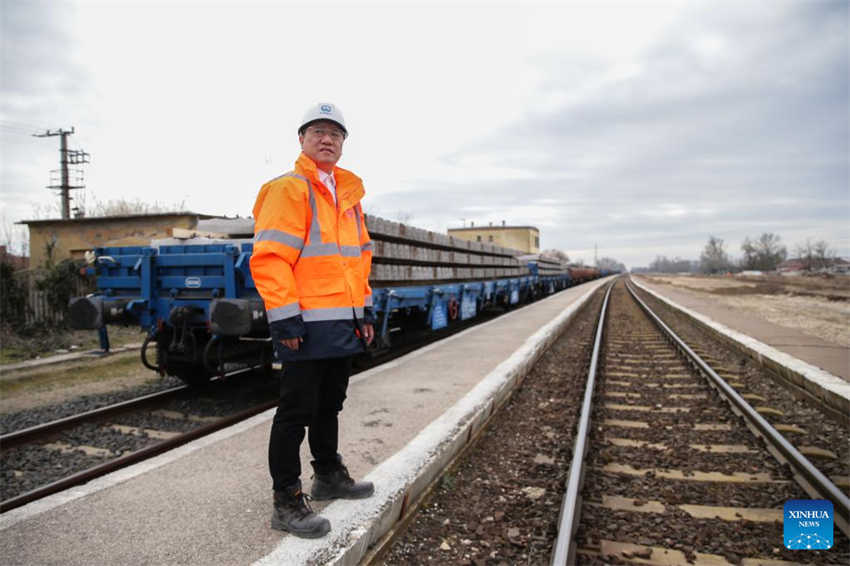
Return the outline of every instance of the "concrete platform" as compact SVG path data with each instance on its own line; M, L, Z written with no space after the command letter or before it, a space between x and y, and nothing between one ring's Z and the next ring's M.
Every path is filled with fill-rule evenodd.
M143 463L0 515L0 562L10 565L169 564L235 565L240 564L356 564L371 545L393 526L407 501L413 501L437 473L455 455L561 331L592 293L609 280L605 279L578 286L458 334L352 378L345 409L341 415L341 451L352 474L376 482L376 494L370 499L313 506L332 521L332 532L321 540L300 540L270 529L271 483L266 464L267 445L273 410ZM302 454L305 492L311 485L306 442Z
M742 312L726 306L701 293L678 289L666 284L652 283L641 277L632 277L633 281L639 286L675 307L685 311L718 336L734 344L760 363L827 403L844 415L850 415L850 349L806 334L799 330L782 326L759 318L748 312Z

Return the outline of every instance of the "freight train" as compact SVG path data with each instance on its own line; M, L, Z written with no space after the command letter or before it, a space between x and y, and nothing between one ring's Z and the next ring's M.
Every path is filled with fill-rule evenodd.
M180 240L175 238L151 242L150 246L105 247L94 249L89 270L97 279L97 292L89 296L70 299L70 324L77 329L105 329L108 324L138 325L147 332L141 352L142 363L152 370L177 377L195 386L238 366L271 367L274 361L264 305L255 287L249 266L253 245L252 239L194 238ZM377 321L371 353L391 348L397 336L412 330L434 332L470 319L493 307L511 308L610 273L596 268L563 265L560 261L536 255L521 256L514 250L454 238L367 216L367 225L374 244L373 267L370 282Z

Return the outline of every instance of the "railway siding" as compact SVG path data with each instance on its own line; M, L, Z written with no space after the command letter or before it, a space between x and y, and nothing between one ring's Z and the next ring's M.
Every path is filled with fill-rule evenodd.
M276 404L277 389L263 379L250 379L245 382L222 382L205 392L205 396L196 398L183 386L173 388L12 431L0 437L4 449L0 453L0 468L2 472L0 487L0 511L5 512L90 480L223 427Z
M688 361L659 349L666 342L634 303L626 307L622 285L616 285L618 299L605 333L607 338L590 426L590 447L586 460L581 526L576 534L580 563L697 564L793 564L801 556L784 548L782 536L782 502L808 497L786 464L775 461L760 440ZM544 512L537 502L562 492L567 471L562 455L574 450L581 456L572 413L580 403L581 391L573 385L562 399L568 399L562 415L549 415L550 423L529 415L531 406L515 407L513 398L496 420L500 428L483 434L481 443L456 467L460 472L449 471L408 532L400 536L385 564L420 564L426 562L457 565L545 563L553 546L552 530L570 525L558 519L558 507ZM691 334L706 358L756 405L764 419L788 432L789 440L807 451L820 454L818 468L835 481L847 473L845 449L831 451L829 447L846 445L849 431L826 418L808 403L799 403L762 368L738 363L742 358L695 328ZM848 540L840 534L833 551L807 553L805 559L817 563L844 563ZM561 429L567 432L553 459L547 432ZM548 476L558 479L557 486L539 477L538 468L544 460L555 463ZM560 364L573 366L576 360L561 349ZM535 391L545 387L541 382L524 383L522 391ZM553 365L548 352L539 364ZM541 435L525 426L531 420ZM566 499L560 517L569 515ZM557 394L547 393L551 401L560 401Z
M819 399L850 421L850 382L813 365L790 355L718 322L700 313L679 304L650 288L639 280L632 278L633 284L670 307L683 313L693 319L695 323L728 345L743 353L763 367Z
M656 352L647 352L644 346L649 321L634 304L619 303L612 308L606 330L608 339L597 396L587 468L581 523L577 536L579 562L591 564L626 563L667 564L686 562L700 564L795 563L799 556L782 548L782 501L806 497L785 464L774 460L748 428L709 387L709 383L682 359L680 370L658 363ZM690 380L703 389L706 400L671 398L669 390L645 387L649 380L662 383L678 371L690 373ZM834 551L808 553L804 559L817 563L841 563L848 543L839 533ZM782 426L786 411L776 409L773 402L783 397L774 394L759 411L776 426ZM724 371L739 380L745 392L756 386L761 376L729 367ZM711 338L698 340L697 332L689 332L686 340L714 353ZM715 353L713 366L729 365L730 357ZM638 376L608 380L607 375L628 371ZM611 393L634 393L613 403L607 399ZM846 429L822 441L848 438ZM625 291L616 288L612 295L624 296ZM662 411L676 406L689 411ZM656 411L643 411L648 405ZM787 411L792 419L798 414ZM690 323L681 320L678 327Z

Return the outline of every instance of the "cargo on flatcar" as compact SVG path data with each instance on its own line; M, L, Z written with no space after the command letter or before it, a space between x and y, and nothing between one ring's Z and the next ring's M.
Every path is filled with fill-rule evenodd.
M254 284L249 266L254 241L243 237L229 238L224 234L207 237L187 237L153 241L150 246L95 248L89 270L97 277L97 293L71 299L70 314L72 326L79 329L101 329L110 324L138 325L147 332L141 355L143 364L154 371L176 376L190 384L200 384L237 366L271 366L274 361L265 308ZM552 258L439 234L368 215L367 226L374 244L373 265L370 280L377 323L373 351L392 347L395 333L416 329L426 332L436 331L473 318L489 307L512 308L604 275L596 268L570 266Z

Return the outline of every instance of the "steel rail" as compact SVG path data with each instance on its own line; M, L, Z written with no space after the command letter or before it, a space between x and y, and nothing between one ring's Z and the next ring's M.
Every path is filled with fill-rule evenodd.
M110 405L33 426L8 433L0 436L0 446L7 448L30 442L38 437L54 433L64 429L72 427L92 419L99 418L154 402L163 400L176 395L181 392L191 389L190 385L180 385L162 391L156 392ZM224 378L259 369L262 366L251 366L231 371L224 374ZM209 382L220 381L221 376L215 376Z
M109 415L149 403L166 399L186 390L189 386L177 386L168 389L84 412L11 432L0 436L0 445L7 448L28 442L38 437L56 432L63 429L71 427L92 419Z
M836 517L836 523L844 534L850 538L850 499L787 440L697 354L668 327L637 295L630 284L626 287L641 307L668 338L715 387L724 399L738 410L748 424L752 425L771 447L782 456L793 469L796 475L802 477L820 497L830 500L833 504Z
M0 502L0 513L13 509L76 485L78 485L149 458L241 421L278 405L279 401L275 399L226 417L183 434L146 447L115 459L82 471L30 491Z
M595 385L596 372L602 341L603 331L610 293L616 280L608 286L600 313L587 379L578 428L574 443L573 457L559 515L558 534L551 558L550 565L557 566L575 563L576 553L574 535L577 528L580 514L580 492L584 469L584 460L588 445L587 439L590 428L590 418L592 410L592 401Z

